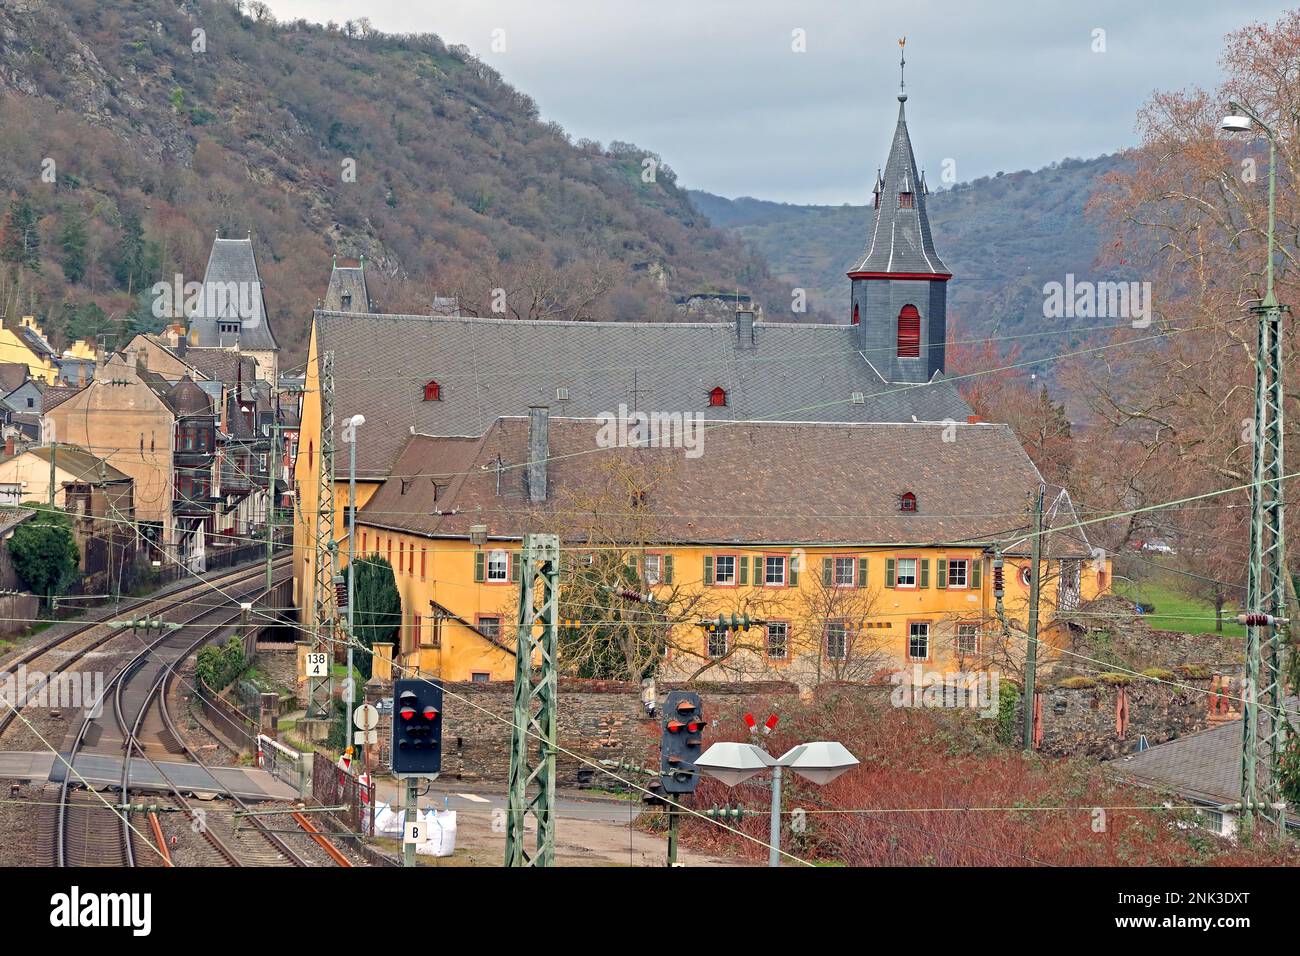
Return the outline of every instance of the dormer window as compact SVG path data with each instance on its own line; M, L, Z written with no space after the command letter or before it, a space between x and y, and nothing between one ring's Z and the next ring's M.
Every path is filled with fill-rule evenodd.
M917 499L915 494L909 491L905 491L899 497L899 510L902 512L912 513L917 511Z
M423 400L427 402L440 401L440 385L435 381L431 380L423 387Z
M221 334L231 334L238 335L241 330L241 324L238 322L219 322L219 330Z
M727 392L719 386L712 389L709 394L709 405L712 407L723 407L727 406Z
M898 201L898 208L903 209L911 209L914 205L914 195L911 191L899 192Z
M851 324L856 325L860 324L859 308L858 304L855 303L853 307L852 314Z

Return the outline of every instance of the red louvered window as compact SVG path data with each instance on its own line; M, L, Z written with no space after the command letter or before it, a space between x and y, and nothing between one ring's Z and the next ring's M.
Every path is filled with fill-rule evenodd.
M435 381L430 381L424 386L423 395L423 401L440 401L440 385Z
M920 357L920 316L918 311L913 305L906 305L900 312L898 320L897 353L898 357Z
M860 321L859 308L856 302L853 307L852 317L851 324L858 325Z
M899 208L905 209L909 209L913 208L914 202L914 194L911 192L899 192Z
M712 389L709 394L709 405L715 407L722 407L727 405L727 392L720 386Z

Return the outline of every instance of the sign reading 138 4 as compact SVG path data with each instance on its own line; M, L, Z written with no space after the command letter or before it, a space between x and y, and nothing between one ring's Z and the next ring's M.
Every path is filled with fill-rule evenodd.
M324 677L328 676L329 670L328 654L323 652L310 652L305 655L305 660L306 676L311 677Z

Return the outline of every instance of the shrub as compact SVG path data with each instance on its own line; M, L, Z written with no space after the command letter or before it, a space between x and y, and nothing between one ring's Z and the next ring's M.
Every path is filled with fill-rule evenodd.
M1078 689L1095 688L1097 685L1097 681L1089 677L1083 676L1073 676L1061 680L1057 682L1057 686L1067 689Z

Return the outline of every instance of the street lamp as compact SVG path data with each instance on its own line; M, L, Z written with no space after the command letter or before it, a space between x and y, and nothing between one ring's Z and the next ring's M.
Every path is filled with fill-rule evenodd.
M858 760L839 742L819 741L796 745L779 758L774 758L753 743L723 742L713 744L694 762L698 771L719 780L730 788L772 768L772 785L768 866L780 867L780 815L783 769L787 768L818 785L825 785L858 764Z
M1229 102L1230 115L1224 117L1219 126L1224 132L1250 132L1257 126L1269 140L1269 160L1266 289L1262 302L1251 310L1258 316L1256 363L1255 421L1252 470L1250 550L1246 606L1247 634L1241 773L1244 830L1253 829L1255 811L1274 802L1279 786L1279 760L1285 744L1286 730L1281 672L1283 636L1287 615L1287 566L1284 530L1283 369L1281 321L1285 308L1278 304L1274 287L1277 133L1244 104ZM1258 761L1262 751L1269 764L1263 796L1259 793ZM1265 700L1266 727L1260 727L1260 696ZM1268 628L1266 655L1260 628Z
M355 589L355 567L356 481L356 459L357 429L366 423L365 417L359 414L345 420L342 431L342 440L349 445L349 514L348 537L347 618L348 642L347 647L347 692L345 733L351 734L353 726L353 710L355 694L353 671L355 634L354 625ZM363 767L363 771L370 769Z

